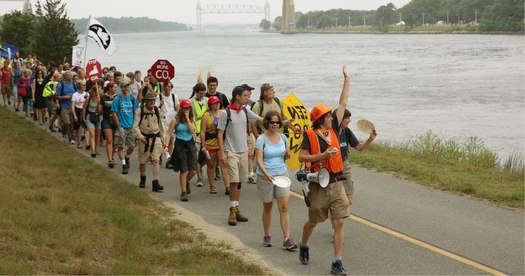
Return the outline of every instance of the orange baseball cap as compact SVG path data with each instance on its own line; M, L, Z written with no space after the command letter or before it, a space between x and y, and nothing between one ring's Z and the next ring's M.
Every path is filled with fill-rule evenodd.
M332 111L333 109L333 107L326 107L325 105L321 104L316 104L312 109L310 113L310 118L312 122L315 122L325 114Z

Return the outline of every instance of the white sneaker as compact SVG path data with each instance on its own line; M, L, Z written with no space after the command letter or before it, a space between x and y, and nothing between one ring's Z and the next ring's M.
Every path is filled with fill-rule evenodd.
M75 140L72 140L70 141L71 145L75 145Z
M204 185L202 181L200 180L198 180L196 184L197 187L202 187Z
M256 180L255 173L251 172L248 175L248 182L254 184L256 184Z

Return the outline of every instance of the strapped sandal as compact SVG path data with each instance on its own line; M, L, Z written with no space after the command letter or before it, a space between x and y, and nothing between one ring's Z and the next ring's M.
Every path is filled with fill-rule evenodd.
M215 186L211 186L210 189L210 194L216 194L217 192L216 187Z

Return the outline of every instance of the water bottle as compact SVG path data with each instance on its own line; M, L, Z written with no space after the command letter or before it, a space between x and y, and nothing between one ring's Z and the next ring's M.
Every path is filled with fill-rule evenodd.
M210 160L211 158L210 154L208 150L206 150L205 153L207 159Z

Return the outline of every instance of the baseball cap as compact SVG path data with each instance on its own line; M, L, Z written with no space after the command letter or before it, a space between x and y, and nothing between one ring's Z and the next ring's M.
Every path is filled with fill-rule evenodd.
M245 89L246 90L247 90L251 91L255 89L255 88L252 87L247 84L242 84L241 87Z
M120 87L122 87L130 84L129 83L129 82L125 80L122 80L120 83Z
M156 95L152 92L147 92L145 96L145 100L154 100L156 99Z
M261 93L262 93L272 88L273 86L271 84L267 83L263 83L261 86Z
M212 105L221 101L220 100L217 96L211 96L208 101L208 105Z
M185 99L186 100L182 100L180 103L180 106L183 108L191 107L191 102L189 100Z
M325 114L332 111L333 107L326 107L325 105L321 104L317 104L317 105L313 107L310 113L310 118L312 122L315 122Z

